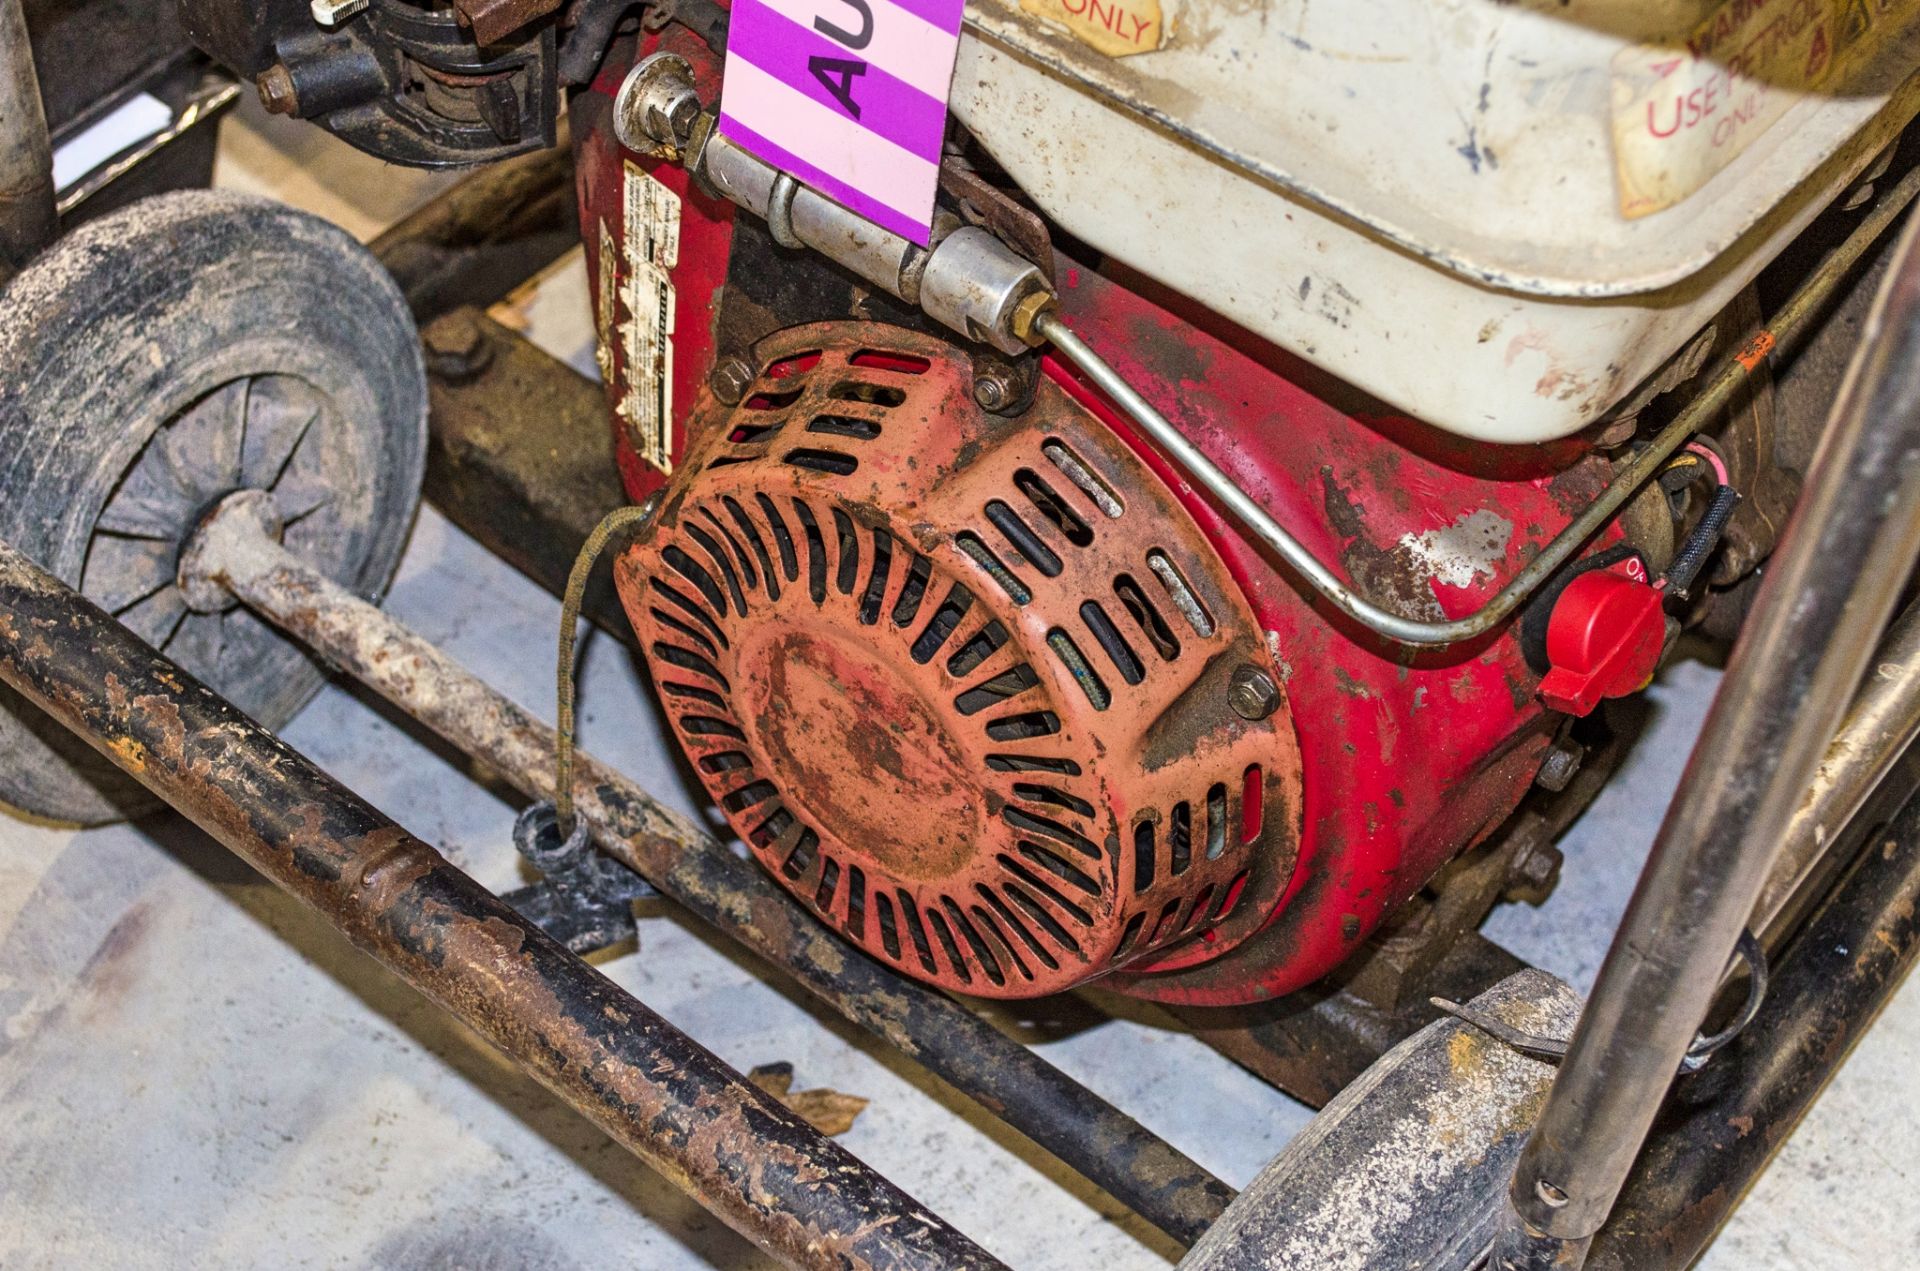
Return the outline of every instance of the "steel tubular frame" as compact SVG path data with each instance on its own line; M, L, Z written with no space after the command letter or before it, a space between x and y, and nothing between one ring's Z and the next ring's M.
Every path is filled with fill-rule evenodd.
M275 883L325 917L355 944L431 998L731 1226L789 1265L813 1268L994 1268L1001 1263L554 941L497 898L9 545L0 544L0 677L140 781Z
M1589 1271L1641 1271L1692 1264L1905 978L1920 952L1920 797L1915 797L1870 837L1795 940L1772 978L1766 1010L1693 1083L1706 1083L1705 1092L1682 1091L1651 1137L1639 1163L1592 1248Z
M734 857L695 823L660 805L633 783L585 754L575 754L575 807L600 847L727 936L778 966L849 1019L955 1086L1182 1244L1190 1245L1232 1200L1234 1190L1151 1132L970 1011L933 990L903 979L838 939L753 865ZM274 541L246 495L236 495L209 518L188 550L187 569L227 587L249 608L449 742L535 798L552 797L554 731L377 608L332 583Z
M1860 811L1920 731L1920 603L1913 603L1893 623L1874 658L1874 671L1867 677L1823 757L1804 801L1795 810L1749 925L1770 948L1781 943L1797 917L1796 900L1814 878L1828 850L1845 825Z
M1761 893L1785 832L1852 698L1920 551L1920 220L1908 225L1792 520L1730 661L1726 675L1514 1179L1507 1225L1494 1251L1496 1267L1577 1266L1614 1204L1694 1035L1708 1012L1726 962Z

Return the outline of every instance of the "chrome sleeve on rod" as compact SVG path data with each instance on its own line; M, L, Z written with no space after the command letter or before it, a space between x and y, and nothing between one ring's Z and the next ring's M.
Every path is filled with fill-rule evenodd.
M1561 1066L1518 1164L1492 1265L1505 1271L1576 1267L1610 1212L1697 1029L1715 997L1723 967L1764 886L1780 841L1869 663L1920 548L1920 220L1907 228L1790 521Z
M1585 509L1480 609L1462 618L1439 622L1415 620L1372 603L1326 565L1206 456L1054 312L1041 314L1033 328L1106 394L1160 449L1324 598L1366 628L1405 645L1427 647L1451 645L1483 635L1512 615L1546 579L1571 559L1682 446L1720 412L1763 359L1796 346L1857 262L1920 191L1918 168L1887 193L1780 310L1768 329L1720 366L1709 383L1652 440L1617 468L1613 480Z
M1920 602L1914 602L1895 620L1873 657L1873 665L1821 761L1817 773L1784 832L1778 853L1748 925L1770 949L1776 946L1794 912L1794 899L1843 831L1920 733Z

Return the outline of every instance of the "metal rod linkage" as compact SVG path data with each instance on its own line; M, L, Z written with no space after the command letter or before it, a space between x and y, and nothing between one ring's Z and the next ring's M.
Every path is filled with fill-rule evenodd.
M0 0L0 284L58 236L58 222L50 140L22 0Z
M789 1265L813 1268L993 1268L1002 1264L553 940L467 876L23 555L0 542L0 678L84 739L282 888L327 918L353 943L417 988L740 1233Z
M706 922L782 969L849 1019L940 1076L1182 1244L1191 1245L1235 1196L1232 1189L1160 1138L964 1007L879 965L826 929L751 863L735 857L692 821L656 803L637 785L585 754L575 754L575 807L600 846ZM380 610L334 584L275 541L257 495L230 496L204 524L183 558L183 574L223 584L255 612L532 797L551 798L554 731Z
M1607 488L1478 610L1462 618L1439 622L1411 619L1371 602L1298 540L1052 311L1035 319L1032 328L1111 399L1175 463L1325 599L1360 624L1389 639L1412 646L1444 646L1483 636L1509 617L1625 505L1677 449L1714 419L1763 361L1797 345L1858 261L1920 191L1920 169L1914 170L1885 195L1774 316L1770 325L1722 364L1698 395L1646 444L1617 468Z
M1728 670L1516 1173L1494 1266L1516 1268L1576 1266L1609 1212L1716 991L1723 968L1766 880L1777 846L1866 668L1920 547L1920 220L1905 231L1801 497L1729 663Z

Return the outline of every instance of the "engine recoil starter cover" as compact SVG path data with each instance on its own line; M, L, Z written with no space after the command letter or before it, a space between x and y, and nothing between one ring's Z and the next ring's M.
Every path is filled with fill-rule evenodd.
M1029 997L1064 990L1115 968L1168 969L1216 958L1266 922L1291 878L1300 829L1301 763L1280 669L1245 599L1194 521L1131 447L1044 377L1028 412L1001 419L974 404L971 358L937 339L874 324L829 323L778 332L755 347L757 378L733 408L705 393L689 417L694 443L643 535L618 559L616 581L675 731L705 786L756 857L793 895L867 953L914 977L978 996Z

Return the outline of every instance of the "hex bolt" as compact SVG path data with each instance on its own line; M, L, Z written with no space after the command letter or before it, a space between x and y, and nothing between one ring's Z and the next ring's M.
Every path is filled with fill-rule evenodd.
M493 349L472 313L456 311L431 324L422 335L427 371L436 378L449 383L461 383L471 380L490 363Z
M276 63L258 76L256 80L257 93L264 109L270 114L291 115L296 112L298 103L294 84L287 68L283 63Z
M1009 319L1011 329L1014 335L1031 346L1038 347L1045 343L1045 337L1036 330L1040 317L1053 311L1057 305L1057 300L1050 290L1040 288L1031 292L1016 304Z
M701 102L690 92L673 100L665 112L664 119L668 134L676 146L683 146L692 133L701 112Z
M613 119L615 137L622 146L643 153L678 159L683 141L689 136L701 110L690 64L677 54L661 51L641 59L630 69L615 96Z
M1562 741L1557 743L1548 751L1536 776L1536 784L1546 790L1556 793L1565 790L1579 770L1584 760L1584 748L1576 743Z
M1015 416L1025 412L1033 403L1038 369L1029 361L1023 364L988 354L975 359L973 367L973 395L977 404L988 412L1005 416Z
M735 354L722 357L713 368L709 376L709 386L717 398L726 405L738 405L743 399L757 376L756 368L742 356Z
M978 405L990 412L998 412L1006 406L1013 396L1013 388L1008 370L1003 364L989 364L981 369L974 380L973 395Z
M1280 693L1273 681L1265 672L1250 664L1242 664L1232 672L1227 700L1235 713L1249 720L1260 720L1268 717L1276 710L1280 702Z
M1556 887L1565 858L1558 848L1549 844L1537 843L1522 849L1511 863L1503 889L1505 899L1536 905L1544 903Z

